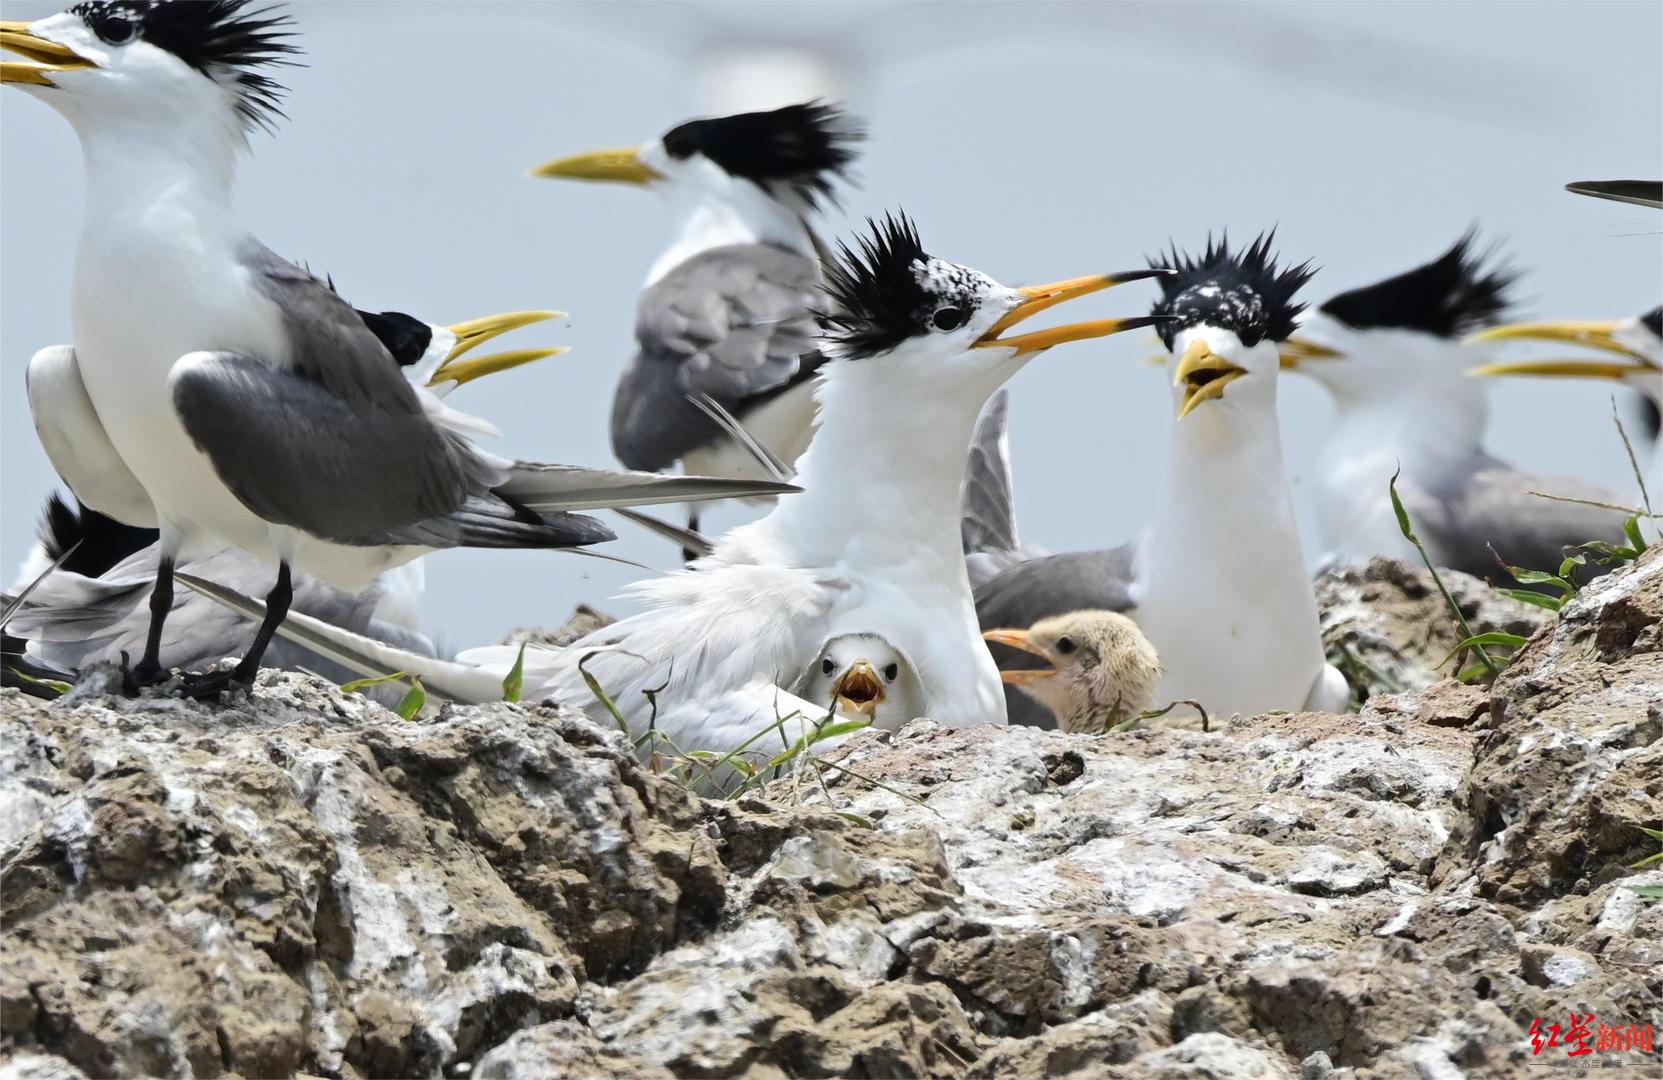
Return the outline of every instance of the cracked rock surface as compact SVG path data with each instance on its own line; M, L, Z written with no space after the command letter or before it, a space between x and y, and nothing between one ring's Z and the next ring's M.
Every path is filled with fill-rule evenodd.
M1657 554L1598 581L1539 631L1492 688L1442 682L1369 701L1360 715L1273 715L1236 719L1209 734L1172 728L1101 736L916 722L896 733L863 733L833 752L821 784L795 774L743 800L702 799L649 772L620 738L553 704L450 707L414 723L308 677L266 672L254 697L223 707L80 692L52 705L0 694L1 1047L8 1076L751 1076L1477 1078L1541 1075L1526 1029L1575 1013L1663 1030L1663 907L1632 891L1663 876L1627 867L1658 849L1640 828L1663 825L1663 560ZM1659 1053L1604 1051L1634 1077L1655 1074Z

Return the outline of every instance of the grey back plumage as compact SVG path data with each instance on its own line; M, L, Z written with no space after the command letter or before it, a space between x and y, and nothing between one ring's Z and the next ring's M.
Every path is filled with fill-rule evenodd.
M824 360L815 347L817 330L810 310L820 302L818 264L800 254L768 243L717 247L690 258L643 292L639 302L636 329L638 352L617 386L610 430L615 454L627 468L666 469L689 451L721 437L719 426L687 399L705 393L742 419L749 408L810 377Z
M1008 445L1008 390L999 390L988 403L976 425L967 460L961 499L961 540L966 557L981 553L1014 552L1018 546Z
M596 520L567 514L540 520L492 494L507 472L432 415L387 349L351 306L309 273L253 243L242 256L258 287L281 311L289 350L285 357L261 357L232 352L199 352L179 361L172 379L173 404L187 432L234 495L257 516L332 542L350 545L411 544L425 546L571 546L612 539L612 532Z

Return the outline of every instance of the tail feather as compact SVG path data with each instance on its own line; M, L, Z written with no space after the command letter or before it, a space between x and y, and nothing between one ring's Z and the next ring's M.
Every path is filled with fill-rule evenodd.
M792 485L774 481L753 481L694 476L675 476L646 472L619 471L565 465L518 462L510 467L508 479L495 490L541 513L780 495L801 490Z
M1008 392L1002 390L993 397L977 423L968 456L962 494L961 538L965 554L1015 552L1019 546L1015 519L1007 432Z

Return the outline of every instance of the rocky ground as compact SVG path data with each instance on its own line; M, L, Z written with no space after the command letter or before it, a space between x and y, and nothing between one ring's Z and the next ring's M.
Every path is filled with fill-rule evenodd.
M0 699L0 923L4 944L0 1046L16 1076L465 1076L1474 1077L1538 1076L1540 1064L1625 1063L1624 1078L1663 1074L1663 1049L1534 1054L1527 1030L1588 1014L1592 1048L1601 1025L1663 1027L1663 907L1632 888L1663 883L1663 869L1627 869L1659 848L1639 828L1663 826L1663 556L1597 582L1538 633L1491 689L1431 681L1454 636L1424 575L1384 562L1325 583L1326 626L1374 671L1415 692L1373 695L1360 714L1236 717L1211 731L1147 730L1101 737L916 723L893 735L863 734L835 753L823 787L799 774L741 801L702 800L646 770L618 738L551 704L451 708L413 723L306 677L266 674L255 699L224 708L84 695L47 706L7 691ZM1456 590L1474 618L1522 629L1537 613L1463 581Z

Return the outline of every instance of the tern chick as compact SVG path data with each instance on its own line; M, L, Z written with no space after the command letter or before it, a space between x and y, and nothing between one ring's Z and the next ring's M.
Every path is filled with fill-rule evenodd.
M842 717L869 719L876 728L893 731L914 718L925 715L923 689L909 660L880 634L851 633L829 638L799 680L793 692L808 701L832 709Z
M1001 671L1001 678L1052 711L1059 728L1070 733L1098 733L1153 709L1162 671L1155 648L1133 620L1114 611L1080 610L1039 620L1030 629L994 629L983 634L986 640L1022 650L1046 661L1050 666Z

